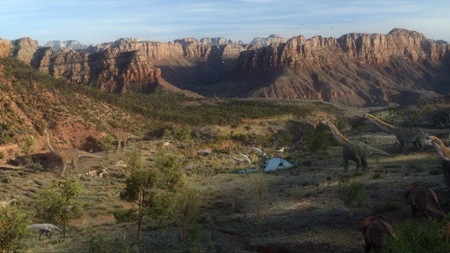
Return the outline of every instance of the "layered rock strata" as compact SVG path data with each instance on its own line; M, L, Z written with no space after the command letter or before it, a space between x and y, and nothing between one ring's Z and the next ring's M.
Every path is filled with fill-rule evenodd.
M390 103L402 103L423 97L445 94L450 91L450 47L446 42L430 40L420 33L403 29L395 29L387 34L372 34L352 33L336 38L317 36L307 39L303 36L297 36L287 40L277 35L272 35L267 38L256 38L251 44L246 45L223 38L204 38L200 40L188 38L166 43L123 38L113 42L90 46L84 50L55 49L38 47L37 42L27 38L6 43L0 41L0 55L9 54L37 68L54 76L67 78L71 82L89 84L109 92L150 92L162 79L166 85L173 84L180 88L193 90L204 95L281 98L310 98L352 105L384 105Z

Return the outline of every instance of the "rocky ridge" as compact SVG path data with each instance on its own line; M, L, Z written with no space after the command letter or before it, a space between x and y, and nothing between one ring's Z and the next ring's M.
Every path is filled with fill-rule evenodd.
M65 41L53 40L54 41L49 41L43 46L46 47L50 47L54 49L61 49L63 48L77 50L85 49L89 46L80 43L79 41L75 40L69 40Z
M124 38L108 43L91 46L81 51L55 49L38 47L37 43L28 38L11 42L12 55L40 70L59 77L64 77L75 83L87 83L109 92L150 92L160 79L177 87L194 91L207 96L217 95L222 96L283 98L309 98L353 105L372 105L394 103L404 103L412 98L435 96L449 92L450 73L450 47L446 42L430 40L420 33L403 29L394 29L387 34L369 34L357 33L345 34L338 38L329 38L317 36L308 39L300 35L287 40L277 35L272 35L267 38L256 38L248 45L233 42L225 38L204 38L200 40L188 38L165 43ZM0 43L0 54L4 51Z

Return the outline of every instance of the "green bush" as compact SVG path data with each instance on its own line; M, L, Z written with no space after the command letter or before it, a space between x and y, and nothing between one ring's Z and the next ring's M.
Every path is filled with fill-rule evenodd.
M118 236L111 238L105 238L104 236L100 235L94 235L88 242L88 248L85 252L92 253L104 253L117 252L121 252L125 253L130 252L130 248L129 247L126 243L124 239Z
M367 199L365 188L364 184L363 184L359 182L350 182L352 183L347 183L341 184L341 185L338 192L339 192L340 197L343 201L346 206L352 208L362 208L364 205Z
M436 221L429 219L431 220L426 220L419 223L417 222L408 221L404 223L394 227L397 239L390 238L386 240L387 245L383 252L406 253L421 253L425 252L430 253L437 253L450 252L450 243L444 231L445 224L441 221Z
M20 240L29 232L26 228L27 225L31 224L31 214L20 209L14 206L10 206L5 208L0 208L0 252L6 253L11 252L17 252L17 250L21 248Z
M135 209L128 209L120 208L122 209L115 210L113 213L115 219L117 223L131 222L135 221L137 218L137 214Z
M107 152L115 150L117 146L117 142L113 136L109 135L108 135L98 140L98 144L100 151L107 151Z

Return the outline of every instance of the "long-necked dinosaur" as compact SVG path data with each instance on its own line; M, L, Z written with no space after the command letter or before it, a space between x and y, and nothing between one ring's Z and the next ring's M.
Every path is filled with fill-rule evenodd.
M427 129L415 127L401 127L395 126L385 122L371 114L366 114L364 117L382 129L396 136L396 137L400 144L400 148L403 153L404 147L407 143L411 143L417 148L422 151L424 148L426 141L426 137L430 134L448 133L450 130L446 129Z
M450 148L446 147L442 140L435 136L428 136L427 139L427 143L432 145L436 148L435 149L439 155L442 159L442 164L441 166L444 178L448 188L450 188Z
M126 132L122 130L116 129L110 126L107 122L103 121L105 127L110 134L115 138L118 143L117 150L120 150L121 146L123 148L125 148L128 141L128 140L133 139L141 139L141 138L133 134Z
M75 169L76 169L78 159L81 157L91 157L100 158L100 157L95 155L75 148L63 147L62 148L57 146L52 145L49 133L47 129L43 130L46 134L46 143L51 152L58 156L62 163L61 177L64 176L65 171L68 163L70 162L74 170Z
M344 163L343 161L344 172L348 172L349 164L349 160L356 161L356 171L358 171L361 166L365 170L367 167L367 160L370 156L375 155L391 156L390 154L384 151L377 149L359 141L355 141L347 139L336 127L334 124L327 120L322 120L322 123L329 127L330 131L343 148L343 155Z

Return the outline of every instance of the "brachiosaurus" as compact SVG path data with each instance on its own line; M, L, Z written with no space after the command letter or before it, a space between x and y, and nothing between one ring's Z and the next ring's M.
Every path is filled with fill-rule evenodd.
M437 152L442 159L442 164L441 166L444 178L448 188L450 188L450 148L446 147L442 140L435 136L428 136L426 140L428 144L430 144L434 146Z
M391 156L390 154L384 151L377 149L359 141L353 141L348 139L338 130L334 124L327 120L320 121L328 127L335 138L340 144L343 148L343 155L344 163L343 161L344 172L348 172L349 164L349 160L356 161L356 170L357 172L361 165L365 171L367 167L367 160L370 156L375 155Z
M46 134L46 143L51 152L58 156L62 163L61 177L64 176L65 171L68 163L70 162L74 170L75 169L76 169L77 162L80 157L91 157L100 158L100 157L90 153L76 149L76 148L63 147L63 148L56 146L52 146L50 138L49 133L47 129L43 130Z
M133 139L141 139L141 138L133 134L117 129L115 129L108 124L107 122L103 121L105 127L110 134L115 138L118 143L117 151L118 149L119 151L121 147L121 145L124 149L126 145L128 141L128 140Z
M365 114L364 118L368 119L376 125L382 129L395 135L400 144L401 151L404 152L404 144L410 143L420 150L424 150L424 145L426 141L427 132L423 128L405 127L398 127L387 123L378 118L371 114Z

